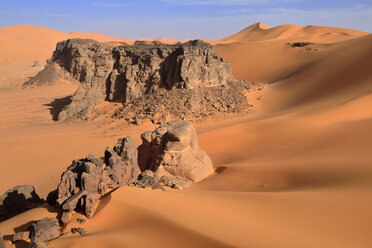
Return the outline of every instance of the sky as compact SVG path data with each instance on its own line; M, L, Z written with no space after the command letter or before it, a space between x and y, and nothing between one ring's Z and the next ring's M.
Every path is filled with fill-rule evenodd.
M164 37L175 38L206 39L212 40L223 38L239 31L256 22L261 22L271 27L284 24L313 25L318 25L348 28L372 32L372 0L358 0L354 1L338 0L315 0L311 1L297 0L166 0L60 0L0 0L0 28L11 25L24 24L42 26L65 32L95 32L131 39Z

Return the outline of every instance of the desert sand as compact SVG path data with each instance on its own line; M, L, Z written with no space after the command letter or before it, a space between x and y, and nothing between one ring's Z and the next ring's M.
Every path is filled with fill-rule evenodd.
M262 94L248 96L256 111L248 116L221 121L198 123L199 145L211 156L216 172L205 180L186 189L165 191L123 187L102 200L95 216L84 225L77 224L76 215L71 226L82 226L88 231L88 235L80 237L69 234L49 243L49 247L283 247L372 247L371 229L372 225L372 157L371 153L372 143L372 34L353 30L315 26L282 25L274 28L258 23L230 37L213 42L219 55L231 63L234 77L267 84ZM2 160L2 170L0 176L0 193L18 184L32 184L43 198L57 186L60 175L74 158L83 157L91 151L100 156L106 146L112 146L118 137L132 136L140 144L139 134L156 126L148 122L127 128L118 125L95 122L67 124L55 122L53 118L66 100L76 89L77 85L61 82L56 85L22 90L21 85L43 68L29 66L35 60L44 61L53 51L56 41L72 36L106 39L112 38L96 34L66 34L54 30L30 26L18 26L0 29L0 48L8 52L0 54L0 156ZM17 230L24 229L30 221L58 214L52 209L43 205L0 223L0 230L6 238ZM302 47L291 47L286 43L312 42L316 44Z

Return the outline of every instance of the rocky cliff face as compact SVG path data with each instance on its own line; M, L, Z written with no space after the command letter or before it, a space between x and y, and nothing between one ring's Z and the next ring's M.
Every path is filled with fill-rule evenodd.
M202 87L210 87L226 85L229 81L233 81L230 64L217 56L211 45L201 41L190 41L182 44L168 45L157 43L150 43L138 42L134 45L123 45L114 47L107 43L100 43L92 40L73 39L59 42L53 54L50 66L56 64L69 73L71 77L81 82L80 86L72 99L72 103L60 113L59 119L64 119L76 116L83 116L92 107L105 100L128 103L148 93L155 91L159 88L169 89L178 88L192 89Z

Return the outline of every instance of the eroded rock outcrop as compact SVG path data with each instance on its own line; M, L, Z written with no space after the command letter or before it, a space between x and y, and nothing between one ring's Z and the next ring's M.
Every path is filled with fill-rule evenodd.
M232 75L230 64L217 55L210 44L198 40L172 45L167 45L157 42L150 43L138 42L134 45L123 45L114 47L109 43L102 43L91 40L77 39L72 39L65 41L59 42L45 70L26 85L36 85L45 80L45 76L51 71L62 74L58 77L66 77L66 72L71 78L80 82L80 86L72 98L72 102L63 109L58 118L59 120L79 118L84 119L97 104L105 100L124 103L124 106L129 105L136 99L142 99L144 106L149 99L145 96L151 96L161 90L166 92L178 89L170 94L173 106L186 106L186 110L190 110L189 114L202 113L206 105L210 106L216 105L209 110L210 115L220 112L235 112L242 111L249 107L243 93L240 89L235 91L236 86L231 84L236 83ZM235 94L243 97L233 98L230 103L223 104L224 98L232 95L227 89L233 90ZM201 104L196 104L207 97L211 98ZM183 96L183 88L186 95L181 102L177 101ZM213 87L219 89L212 91ZM61 68L61 71L54 68Z
M148 170L154 171L159 178L168 177L168 179L162 179L162 181L171 180L169 177L176 177L191 181L192 182L199 182L213 172L213 168L211 160L207 154L201 149L198 146L197 134L195 129L189 121L185 120L174 120L176 121L171 121L159 127L154 132L144 132L141 136L143 142L139 149L139 165L143 171Z
M40 198L36 192L34 187L31 185L19 185L9 190L3 194L0 198L0 221L4 220L15 215L24 211L40 204L43 202Z
M65 212L70 212L79 207L83 209L87 217L91 217L93 214L101 195L117 187L127 185L135 181L140 173L137 161L137 150L133 140L130 137L119 139L113 149L106 148L104 160L99 158L95 158L93 154L89 154L86 158L73 161L71 166L62 174L60 183L57 190L56 202ZM64 213L64 222L68 222L67 213Z
M120 186L135 186L144 188L163 189L169 187L179 189L192 183L201 181L214 171L210 157L198 146L197 134L191 122L185 120L169 121L154 131L149 131L141 134L142 144L137 148L134 142L130 137L120 138L112 149L106 148L103 159L95 158L94 154L89 154L85 159L74 160L61 177L61 181L55 194L55 203L65 211L62 215L61 222L66 225L71 221L72 210L82 209L88 218L92 217L101 196Z

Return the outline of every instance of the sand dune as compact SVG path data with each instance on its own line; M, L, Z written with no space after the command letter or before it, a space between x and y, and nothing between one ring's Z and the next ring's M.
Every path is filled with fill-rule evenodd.
M360 31L320 26L310 26L304 27L297 25L282 25L277 27L270 28L259 23L250 26L246 29L236 34L224 39L210 42L216 45L217 53L232 64L233 74L239 79L254 81L271 83L276 80L283 74L310 63L317 58L318 54L323 52L336 45L340 42L367 35L368 33ZM315 42L315 45L309 46L312 50L305 50L309 47L295 48L290 47L286 44L294 42Z
M16 25L12 26L6 27L0 29L0 48L3 52L0 56L0 65L11 64L30 64L37 60L41 63L44 63L51 55L55 48L57 42L71 38L93 39L102 42L107 42L111 41L116 42L125 42L132 43L132 40L105 35L95 32L90 33L78 32L64 33L51 29L37 26L27 25Z
M312 25L304 27L299 25L291 24L282 25L272 28L264 24L259 22L251 25L238 33L223 39L216 41L217 44L225 43L242 42L253 42L274 40L281 39L309 39L309 41L318 42L337 42L359 36L369 34L366 32L348 29L330 27L322 26L312 26Z
M133 40L124 38L120 38L108 35L101 34L97 32L72 32L66 33L43 27L28 25L16 25L5 27L0 29L0 48L2 52L0 56L0 65L15 64L32 64L36 59L41 65L50 57L56 46L56 43L60 41L73 38L92 39L101 42L124 42L130 44L134 44ZM184 42L188 40L186 38L178 40L165 37L158 37L160 38L145 39L141 39L147 41L158 41L171 44L179 42L179 41Z
M216 171L211 177L182 191L173 190L163 191L132 188L121 188L102 200L99 210L93 218L81 226L87 229L88 235L82 237L69 234L51 242L49 247L290 247L372 247L371 228L372 158L371 154L372 140L372 71L372 35L364 32L326 27L287 25L271 28L261 24L255 24L237 34L216 42L217 52L231 62L234 75L241 79L269 83L260 99L255 102L256 113L236 119L197 124L200 145L212 158ZM151 123L127 128L99 123L82 123L70 124L53 122L53 113L74 90L76 86L63 83L57 85L25 90L18 89L20 83L36 73L37 69L10 65L1 69L0 97L0 156L4 164L0 178L0 192L19 184L31 183L43 197L56 187L60 174L71 161L93 151L98 155L107 146L113 145L118 137L132 136L139 145L139 133L155 128ZM43 217L56 215L55 210L44 205L0 223L0 230L5 235L12 235L14 227L25 228L24 223ZM307 51L305 47L291 48L285 43L301 41L316 42ZM31 54L37 46L37 42L24 47ZM70 227L80 226L76 220L78 213ZM18 75L17 70L24 74Z

